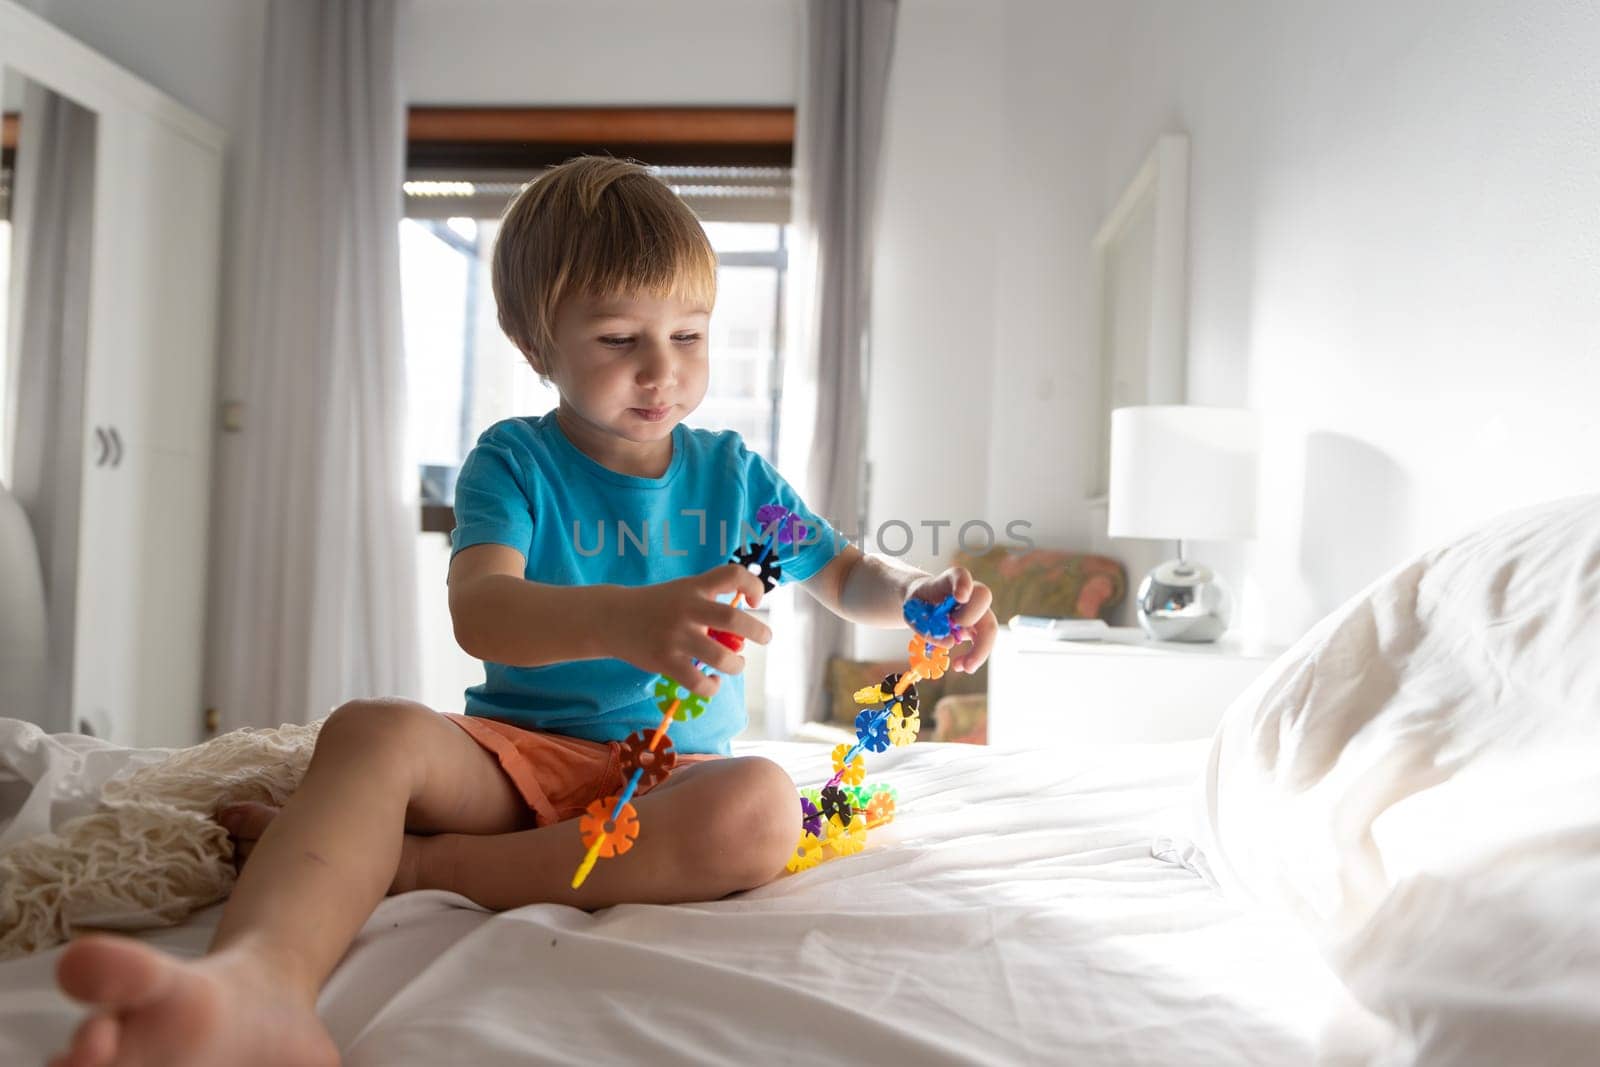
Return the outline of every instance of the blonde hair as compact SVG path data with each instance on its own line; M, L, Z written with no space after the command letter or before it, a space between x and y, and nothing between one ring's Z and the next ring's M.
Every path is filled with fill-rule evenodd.
M679 197L637 162L589 156L567 161L523 188L503 215L493 255L492 280L500 327L531 362L536 352L547 361L553 349L555 317L562 301L574 294L600 298L637 293L713 306L716 292L716 257L698 220Z

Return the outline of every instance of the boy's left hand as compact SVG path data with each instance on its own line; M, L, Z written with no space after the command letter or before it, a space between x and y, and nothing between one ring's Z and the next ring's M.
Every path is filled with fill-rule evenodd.
M971 643L962 650L951 654L951 670L969 673L976 671L986 660L994 643L998 626L996 618L991 608L992 594L987 586L974 580L966 567L951 567L938 574L916 579L907 589L907 596L938 604L948 596L954 596L958 605L950 614L951 622L964 628ZM954 643L949 637L933 642L948 647Z

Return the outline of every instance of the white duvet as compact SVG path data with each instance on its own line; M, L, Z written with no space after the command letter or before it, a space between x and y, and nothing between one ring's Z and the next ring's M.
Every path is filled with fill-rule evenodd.
M1600 1064L1600 496L1588 496L1513 514L1405 564L1318 626L1230 709L1215 745L1207 785L1210 865L1230 892L1294 916L1319 943L1361 1001L1395 1025L1385 1062L1481 1064Z
M1290 922L1247 915L1186 868L1153 858L1152 840L1183 831L1206 746L1196 743L1024 753L924 744L884 754L873 763L874 776L899 788L904 814L874 834L868 850L729 900L679 907L623 906L592 915L556 904L491 915L448 893L418 893L390 899L378 909L324 991L319 1008L350 1064L703 1063L1068 1063L1090 1065L1312 1063L1331 1036L1347 1044L1356 1034L1338 983ZM68 1037L79 1013L51 990L56 950L0 965L0 1063L30 1064ZM826 779L828 754L822 746L770 745L749 749L778 759L804 784ZM201 953L218 916L213 907L178 927L142 935L184 954ZM104 751L94 771L112 769Z

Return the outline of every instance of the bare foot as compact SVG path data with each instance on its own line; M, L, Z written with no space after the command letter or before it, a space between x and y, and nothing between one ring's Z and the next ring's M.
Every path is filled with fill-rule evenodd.
M195 961L179 960L133 939L93 934L73 941L62 955L57 968L57 981L66 994L97 1009L78 1029L70 1049L51 1061L51 1067L98 1067L115 1064L160 1064L171 1067L227 1064L231 1067L247 1067L252 1064L318 1067L338 1064L339 1052L316 1015L314 994L304 994L262 955L239 946Z
M234 863L236 870L241 871L262 836L281 809L264 803L243 802L222 807L214 817L229 833L234 845ZM420 839L417 835L406 834L402 843L402 850L396 875L388 891L388 896L406 892L416 887L416 873Z

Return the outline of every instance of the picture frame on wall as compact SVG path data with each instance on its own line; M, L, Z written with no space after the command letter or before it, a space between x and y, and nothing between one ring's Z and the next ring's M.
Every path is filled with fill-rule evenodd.
M1088 482L1090 503L1104 515L1109 479L1111 411L1122 406L1183 403L1186 397L1187 221L1190 138L1178 132L1161 136L1098 229L1093 242L1097 296L1100 397L1096 412L1095 470Z

